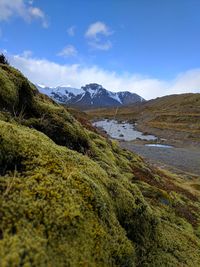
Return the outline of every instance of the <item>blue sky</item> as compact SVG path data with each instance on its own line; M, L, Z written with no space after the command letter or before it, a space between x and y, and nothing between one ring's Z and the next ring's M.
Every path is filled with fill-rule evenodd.
M76 0L72 1L38 0L33 1L17 0L0 0L0 49L7 53L11 63L22 71L35 83L43 83L50 86L54 86L63 84L78 87L90 82L96 82L100 83L109 90L130 90L140 94L148 99L166 94L188 92L199 92L200 86L200 0L103 0Z

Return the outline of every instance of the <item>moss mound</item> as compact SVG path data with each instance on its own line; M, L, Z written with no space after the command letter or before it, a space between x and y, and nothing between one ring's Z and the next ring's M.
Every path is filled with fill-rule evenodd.
M139 157L119 148L115 142L109 142L104 138L83 128L65 109L43 96L17 71L11 67L0 66L0 73L0 208L0 265L5 267L12 266L130 266L200 266L199 214L200 208L198 196L181 187L181 182L175 184L172 176L151 168Z
M12 118L14 118L16 122L38 130L39 131L43 132L59 145L62 145L78 151L84 153L89 149L89 141L86 132L80 125L63 107L59 106L51 100L40 94L36 88L17 70L7 65L0 64L0 109L6 113L10 113Z

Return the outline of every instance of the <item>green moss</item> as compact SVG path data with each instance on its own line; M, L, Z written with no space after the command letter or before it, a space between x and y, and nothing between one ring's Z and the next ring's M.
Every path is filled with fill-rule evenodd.
M112 208L111 201L105 187L101 182L102 179L108 179L106 173L97 165L85 157L81 157L78 153L57 146L51 141L43 135L34 130L30 130L2 122L0 130L2 140L1 145L1 156L7 164L6 176L1 177L1 188L2 192L0 213L3 213L3 219L1 222L1 229L4 238L0 242L3 249L1 259L4 255L14 235L19 238L15 248L20 260L20 264L25 263L27 259L33 261L35 266L39 266L36 260L38 257L40 263L40 251L45 249L46 258L50 257L55 266L62 266L67 258L68 264L74 262L74 266L78 266L82 260L91 263L94 261L104 264L114 261L113 254L115 254L119 261L129 261L134 258L134 247L127 238L123 229L119 224ZM37 236L37 250L32 254L34 240L34 236ZM13 177L13 166L9 167L11 161L15 167L16 172ZM26 249L23 253L27 254L24 260L20 252ZM53 254L58 254L53 262ZM12 185L8 193L5 194L10 185ZM9 251L8 254L12 255L13 251ZM26 232L26 238L22 239ZM59 246L63 248L59 252ZM109 246L109 250L105 248Z
M25 79L21 74L12 68L6 66L0 69L9 81L14 84L17 93L7 99L0 111L0 247L0 265L4 267L17 266L113 266L200 266L199 215L199 200L177 187L172 188L172 193L163 186L170 183L170 177L149 166L138 156L120 148L116 142L111 142L100 136L83 128L64 108L38 93L36 89L26 80L23 89L19 95L19 80ZM15 102L19 108L20 99L27 99L26 106L22 113L14 114L11 109L4 110L7 106L7 102L12 107ZM0 86L1 97L5 93ZM162 203L163 199L167 200L169 204Z
M1 87L0 94L0 105L1 109L6 108L8 108L12 110L13 105L16 105L17 103L17 92L15 84L11 81L13 80L8 79L7 76L6 72L2 69L1 68L0 77L0 89Z

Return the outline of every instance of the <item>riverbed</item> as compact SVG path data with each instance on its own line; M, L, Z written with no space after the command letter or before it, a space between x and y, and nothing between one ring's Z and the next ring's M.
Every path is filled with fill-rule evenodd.
M150 162L159 166L174 168L181 171L191 173L195 175L200 175L200 151L195 151L191 149L187 148L174 147L170 144L163 144L159 143L159 138L153 135L144 134L136 129L136 125L133 125L127 122L119 122L115 120L101 120L93 123L94 126L106 132L111 138L118 139L120 146L138 154L150 161ZM137 140L145 141L145 143L136 143ZM169 140L165 140L166 143Z
M138 140L138 139L141 140L153 141L157 140L157 137L153 135L147 134L144 135L143 133L137 130L136 129L134 124L129 123L125 121L119 122L116 120L110 120L104 119L106 120L102 120L94 122L93 121L93 126L94 126L101 129L107 133L110 137L115 139L127 141Z

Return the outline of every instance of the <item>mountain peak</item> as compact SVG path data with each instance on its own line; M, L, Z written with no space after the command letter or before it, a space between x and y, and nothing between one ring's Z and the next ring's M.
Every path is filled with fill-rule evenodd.
M96 83L92 83L88 84L85 84L87 85L80 87L85 91L91 90L96 91L100 89L103 89L102 85L100 85Z

